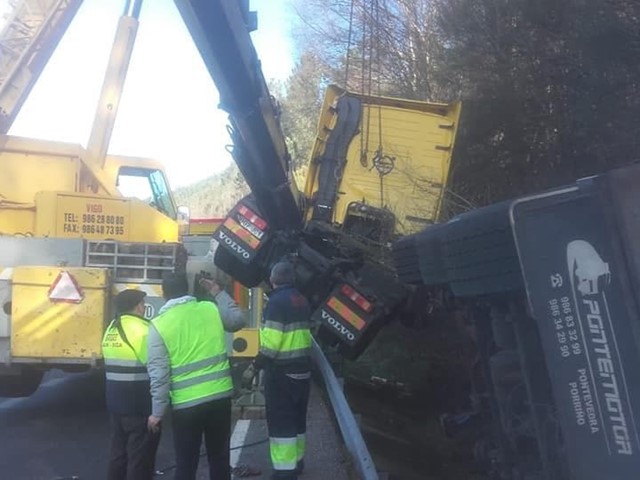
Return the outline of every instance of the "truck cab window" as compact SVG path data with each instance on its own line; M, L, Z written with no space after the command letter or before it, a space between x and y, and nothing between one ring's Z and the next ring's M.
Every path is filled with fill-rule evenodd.
M137 198L147 203L174 220L177 218L177 212L167 183L164 174L161 170L132 167L121 167L118 174L117 185L118 191L125 197L132 198Z

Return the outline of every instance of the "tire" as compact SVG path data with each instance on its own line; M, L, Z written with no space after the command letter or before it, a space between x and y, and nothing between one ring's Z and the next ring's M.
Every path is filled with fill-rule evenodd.
M448 279L445 264L443 260L442 249L442 235L445 224L429 226L422 232L417 235L416 241L419 259L419 267L423 285L443 285L447 283Z
M38 388L41 382L44 372L41 370L30 368L24 368L20 374L2 375L0 377L0 397L27 397L33 394Z
M399 278L403 283L410 284L421 284L421 277L418 256L416 245L416 235L412 235L403 238L395 242L392 246L392 254L394 266Z
M507 201L460 215L446 224L443 230L443 249L446 272L452 292L458 297L469 297L505 293L524 288L519 261L509 219L509 210L512 202Z
M441 233L444 225L433 225L418 233L404 238L395 243L392 248L395 267L400 279L405 283L417 285L442 285L447 283L446 271L442 256L441 245Z

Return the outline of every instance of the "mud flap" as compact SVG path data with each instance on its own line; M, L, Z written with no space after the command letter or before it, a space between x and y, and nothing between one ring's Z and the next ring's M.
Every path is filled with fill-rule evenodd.
M220 227L215 231L213 237L218 243L214 258L214 262L217 267L248 288L257 287L264 279L268 278L268 266L261 261L261 253L270 240L270 229L266 221L261 215L251 196L247 196L236 204Z
M388 271L372 264L366 264L359 272L359 282L347 282L339 283L323 303L314 312L312 319L322 326L323 334L338 340L339 352L347 358L354 359L358 357L370 343L385 323L393 318L396 312L409 294L408 288L397 281L393 275Z

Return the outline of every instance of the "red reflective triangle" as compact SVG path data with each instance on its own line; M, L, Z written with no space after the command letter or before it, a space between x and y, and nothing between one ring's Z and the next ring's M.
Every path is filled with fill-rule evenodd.
M50 287L48 295L49 299L54 302L81 303L84 298L84 293L73 276L68 272L62 271Z

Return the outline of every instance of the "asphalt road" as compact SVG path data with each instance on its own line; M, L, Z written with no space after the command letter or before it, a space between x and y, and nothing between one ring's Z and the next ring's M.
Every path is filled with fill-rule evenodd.
M100 372L79 374L70 374L54 371L47 374L37 392L29 398L10 399L0 398L0 480L101 480L105 478L108 455L109 424L104 402L104 374ZM308 425L308 449L307 468L303 477L307 480L347 480L347 466L336 430L329 416L328 407L315 390L310 405ZM247 446L231 450L231 462L233 466L245 464L261 470L263 474L252 479L269 478L271 471L268 451L266 422L262 419L233 421L231 447ZM172 479L174 460L170 425L165 425L156 461L156 470L165 471L165 475L158 475L156 479ZM197 480L208 479L206 458L201 458Z
M28 398L10 399L0 398L0 480L58 480L76 478L80 480L98 480L104 478L108 456L108 418L104 403L104 382L102 373L67 374L55 371L46 375L40 388L35 394ZM170 435L164 434L158 454L157 468L169 467L173 462ZM168 473L164 478L173 478Z

